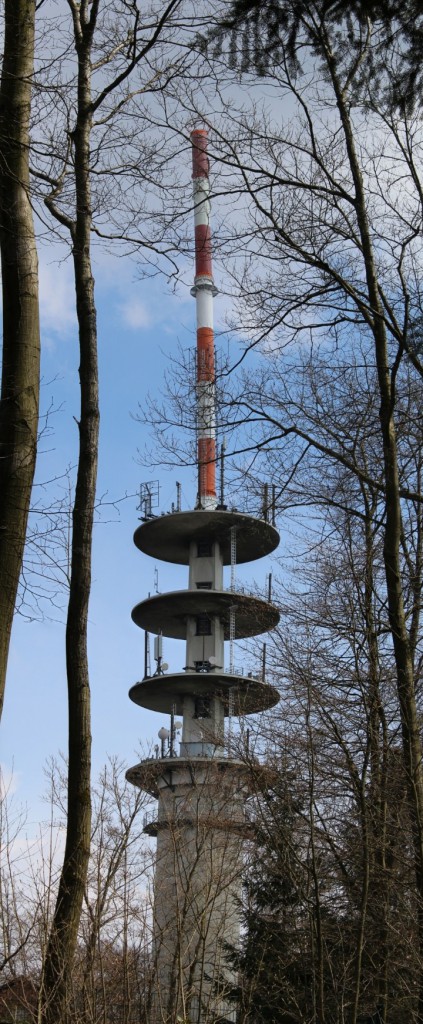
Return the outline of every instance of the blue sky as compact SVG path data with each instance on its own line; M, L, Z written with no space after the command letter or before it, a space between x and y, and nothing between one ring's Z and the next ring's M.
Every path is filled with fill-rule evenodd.
M170 354L175 354L179 342L184 348L195 345L195 304L186 283L173 295L162 277L140 281L134 262L100 255L95 266L99 337L101 429L98 493L108 501L137 494L141 480L160 479L160 508L167 511L176 497L175 480L182 480L183 507L193 507L195 500L195 472L139 466L136 453L146 440L149 431L134 419L139 403L144 401L147 391L159 392ZM90 674L92 693L93 770L98 773L110 753L119 755L128 765L136 762L139 749L156 741L157 731L165 721L129 702L128 688L143 675L144 635L131 621L131 608L155 588L155 565L135 548L131 535L138 524L137 497L119 502L119 513L105 505L95 532L89 635ZM41 800L45 783L43 769L48 758L66 749L66 681L64 651L64 615L45 607L45 621L28 622L19 616L15 617L2 728L1 761L7 778L13 770L15 799L27 805L29 833L47 812ZM43 406L57 409L50 418L51 433L42 439L37 478L43 482L63 473L77 459L78 356L71 261L58 262L56 250L40 247L41 312L43 349ZM158 563L158 589L182 589L187 585L186 568ZM176 671L184 664L184 644L165 640L165 658ZM216 301L217 328L225 310L225 298ZM249 577L264 576L266 569L254 568Z
M163 508L169 508L177 474L146 469L137 464L137 450L143 443L147 431L133 418L149 387L153 392L161 382L166 349L177 344L177 337L185 336L187 345L192 343L196 307L187 290L176 297L169 294L165 280L139 281L134 262L101 258L95 268L98 313L101 405L101 435L98 492L107 502L137 493L141 480L161 477ZM136 496L119 502L119 512L105 505L95 531L92 597L90 611L89 644L93 710L93 766L100 769L108 753L117 753L131 764L141 738L145 743L155 735L161 723L129 702L127 688L143 675L143 634L130 620L131 607L154 588L154 568L133 545L132 536L138 520ZM46 606L44 622L28 622L19 616L15 617L2 728L1 759L7 773L14 770L16 793L30 805L30 818L37 817L39 797L43 788L43 764L50 755L66 749L66 681L64 655L64 615ZM38 481L50 480L77 461L78 352L74 314L72 267L70 261L57 263L57 254L43 246L40 251L41 310L43 349L43 406L56 408L50 418L51 433L42 439L38 467ZM163 590L166 578L177 573L163 564L159 567L159 585ZM174 586L186 585L184 568Z

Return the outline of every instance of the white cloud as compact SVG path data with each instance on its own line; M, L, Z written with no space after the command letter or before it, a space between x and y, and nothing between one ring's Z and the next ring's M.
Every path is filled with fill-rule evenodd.
M67 334L71 328L75 326L75 296L72 266L70 262L46 262L46 254L41 249L40 256L39 275L40 297L40 319L43 332L47 332L51 335L60 335Z
M150 326L152 322L150 313L143 302L137 297L132 297L119 304L118 309L124 323L129 327L133 329L146 328Z

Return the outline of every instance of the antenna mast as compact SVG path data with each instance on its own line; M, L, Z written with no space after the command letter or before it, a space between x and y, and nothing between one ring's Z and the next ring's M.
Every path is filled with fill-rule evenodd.
M207 129L196 129L191 133L192 149L195 243L195 278L191 294L196 298L197 327L196 376L197 420L198 508L215 509L217 505L216 486L216 418L214 337L213 322L213 297L218 293L213 281L210 217L210 202L209 167L207 153Z

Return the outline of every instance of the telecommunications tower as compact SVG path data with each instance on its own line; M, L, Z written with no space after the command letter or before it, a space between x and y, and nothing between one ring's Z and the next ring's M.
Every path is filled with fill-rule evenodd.
M199 128L192 132L193 180L195 227L195 277L192 293L196 300L197 323L196 380L198 495L195 510L178 510L156 517L149 506L133 538L138 549L155 559L188 566L188 589L152 595L133 608L132 617L137 625L156 638L155 658L158 669L130 688L130 698L141 707L170 715L170 728L158 731L161 742L154 758L147 759L128 770L127 779L159 800L156 811L145 823L145 832L158 838L154 888L153 983L149 1024L175 1024L181 1020L196 1024L235 1021L236 1011L229 997L237 980L225 957L228 943L236 946L239 936L239 901L241 886L242 846L245 831L244 806L250 790L248 767L225 732L225 721L266 710L278 701L278 692L263 679L235 672L231 655L229 668L225 668L225 642L250 637L261 634L276 626L280 616L272 602L234 589L234 566L266 556L276 549L280 537L271 523L217 503L216 480L215 351L213 329L213 298L216 293L212 270L207 131ZM169 672L162 660L162 636L186 640L185 664L180 672ZM224 566L231 566L229 587L224 585Z

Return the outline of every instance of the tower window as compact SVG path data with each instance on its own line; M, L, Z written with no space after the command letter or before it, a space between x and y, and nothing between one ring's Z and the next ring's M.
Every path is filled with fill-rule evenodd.
M212 582L200 581L202 582L197 582L196 587L200 590L211 590L212 588Z
M196 636L206 636L211 635L211 621L208 615L204 614L196 616Z
M193 717L197 719L206 718L210 718L210 697L207 696L195 697L195 711Z
M212 555L212 546L210 541L199 541L197 545L197 557L208 557Z

